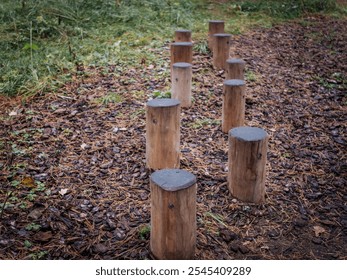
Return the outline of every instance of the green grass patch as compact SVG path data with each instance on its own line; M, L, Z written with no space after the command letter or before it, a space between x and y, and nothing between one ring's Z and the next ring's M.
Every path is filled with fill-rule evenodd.
M123 1L107 0L33 0L21 1L5 0L0 3L0 55L1 59L0 76L0 93L9 96L20 94L33 94L50 90L54 90L70 79L73 72L77 72L78 66L103 65L115 64L128 66L139 64L146 53L150 53L150 49L162 47L165 40L169 39L175 28L191 28L193 24L193 12L198 5L200 1L168 0L146 0L142 1L132 0ZM154 56L146 55L146 59L154 59Z
M148 64L158 64L162 58L158 56L158 50L172 40L175 29L191 29L196 42L195 51L203 54L208 52L206 47L207 21L211 19L222 19L226 21L226 30L235 35L255 26L270 26L275 22L302 16L303 14L322 12L338 15L346 15L346 8L340 8L331 0L326 1L314 0L291 1L287 0L275 1L227 1L223 3L218 1L198 0L187 1L183 0L45 0L2 0L0 4L0 93L7 96L30 95L56 90L71 79L75 74L84 75L82 66L101 66L116 65L122 69L137 66L144 60Z
M148 238L150 234L151 229L149 225L144 225L140 227L139 232L139 236L141 240L143 240L148 239Z
M216 120L208 118L203 118L205 119L198 119L194 121L194 122L190 124L191 127L195 129L199 129L208 126L213 126L218 125L222 122L220 120Z
M252 71L248 70L245 73L245 80L250 82L254 82L258 80L259 79L257 74Z
M153 98L161 99L164 98L171 98L171 92L169 91L153 91Z
M105 96L98 98L93 102L98 103L105 105L106 106L110 103L118 103L122 102L122 98L118 93L112 92L110 92L105 95Z

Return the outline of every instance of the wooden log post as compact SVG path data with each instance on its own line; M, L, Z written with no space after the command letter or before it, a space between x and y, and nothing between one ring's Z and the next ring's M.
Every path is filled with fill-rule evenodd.
M158 259L192 259L195 253L196 239L196 177L192 174L186 171L178 169L167 169L154 172L150 178L151 200L151 224L150 245L153 255Z
M175 168L179 168L180 160L180 102L175 99L153 99L147 103L146 110L146 163L148 168L154 169Z
M170 51L171 55L170 56L171 63L170 67L171 71L171 78L172 80L173 64L179 62L184 62L192 64L193 54L193 44L190 42L178 42L176 43L172 43L170 46Z
M192 75L192 64L183 62L173 63L172 82L172 98L177 99L181 102L181 107L190 107L191 105L191 99Z
M236 58L231 58L226 61L226 78L227 80L232 79L237 79L244 80L244 76L245 62L244 60Z
M224 30L225 26L224 21L220 20L210 20L209 23L208 40L208 46L211 51L213 51L213 47L214 41L213 35L217 33L224 33Z
M218 69L226 69L226 62L229 57L230 47L231 38L231 34L218 33L213 35L214 40L213 51L213 66Z
M265 183L266 169L265 169L267 154L268 136L264 129L253 127L238 127L230 130L229 133L228 172L228 186L229 190L233 196L245 202L262 203L265 201Z
M190 42L192 41L191 34L192 34L191 30L176 30L175 33L175 42Z
M231 128L242 126L244 125L245 113L245 82L242 80L233 79L235 80L225 80L224 83L223 93L222 114L222 131L227 134Z

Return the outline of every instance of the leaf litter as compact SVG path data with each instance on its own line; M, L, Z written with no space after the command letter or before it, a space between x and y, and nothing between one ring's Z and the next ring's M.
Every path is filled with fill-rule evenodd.
M269 29L261 28L233 37L231 56L243 58L246 62L247 95L246 104L246 125L263 127L270 135L267 169L266 202L262 205L243 203L230 195L226 185L228 140L221 130L221 98L224 72L212 69L211 54L194 53L193 82L194 106L181 112L181 167L195 174L198 179L197 208L197 242L196 259L346 259L347 224L346 185L347 172L346 151L346 70L347 64L346 21L316 16L276 26ZM170 91L168 45L155 55L166 61L164 66L144 63L136 69L123 69L114 65L104 68L86 68L58 92L35 97L22 105L16 100L1 99L1 124L0 255L1 259L153 259L149 246L150 230L150 206L149 171L145 166L145 104L155 91ZM39 180L41 188L34 188L35 180Z

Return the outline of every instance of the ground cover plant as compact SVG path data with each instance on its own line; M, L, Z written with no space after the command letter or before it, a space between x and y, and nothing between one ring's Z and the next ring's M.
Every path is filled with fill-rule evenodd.
M274 22L297 17L309 12L328 12L338 14L344 13L345 9L336 5L335 1L307 0L294 2L289 0L275 1L217 1L195 0L191 1L175 0L118 1L112 0L95 1L89 0L42 0L38 1L28 0L5 0L0 3L0 55L1 59L0 76L0 93L7 96L22 95L31 95L56 89L66 82L72 80L72 73L80 73L84 66L116 64L135 65L145 60L155 60L158 64L158 57L154 56L150 50L163 47L163 42L171 41L171 33L178 28L187 28L193 30L197 42L196 47L203 51L207 50L203 42L199 43L206 32L206 20L215 17L225 18L231 33L236 34L242 32L255 25L271 26Z
M192 27L192 10L198 7L197 3L186 1L116 1L112 0L100 1L65 0L51 1L13 1L7 0L0 4L1 52L2 60L0 90L3 94L14 95L18 92L22 94L31 94L48 89L54 89L71 78L71 72L79 72L82 66L116 64L138 64L141 60L151 58L143 54L158 45L162 46L162 39L167 37L174 27L185 26ZM139 47L144 47L146 52L142 51ZM51 80L59 75L59 79Z
M81 1L54 1L60 5L71 4L75 12L53 5L58 16L51 11L51 17L32 12L34 18L43 17L49 24L27 20L20 25L11 13L3 13L2 32L8 22L13 25L0 34L10 38L2 41L2 67L16 72L1 71L1 90L4 95L27 95L25 99L1 97L0 162L0 259L153 259L149 249L150 215L149 171L145 166L145 104L149 98L168 96L170 89L169 58L168 47L176 27L192 28L195 42L193 77L193 107L182 110L181 168L194 173L198 177L196 259L346 259L347 210L346 205L346 104L346 20L340 8L326 7L311 10L302 6L289 22L282 22L280 8L263 1L212 1L208 2L164 1L146 1L149 20L137 21L141 10L136 1L98 1L111 5L129 5L128 17L122 18L103 15L104 9L83 10ZM243 203L229 195L226 183L227 169L227 136L221 132L221 97L224 72L212 69L211 54L206 48L207 18L177 21L179 9L186 13L197 7L206 15L227 20L226 30L233 33L231 56L242 57L246 62L247 97L246 102L246 124L263 128L270 134L266 186L266 203L259 205ZM38 11L49 1L16 1L17 10L28 16L34 2ZM158 26L153 19L159 17L164 4L172 19L166 26ZM41 59L51 59L45 67L51 69L46 77L41 70ZM328 8L339 17L311 14ZM92 13L100 13L105 21L91 23ZM15 2L5 1L0 5L3 12ZM11 39L19 60L15 62L10 44ZM40 24L49 30L41 36L37 28ZM112 37L108 30L120 30L124 29ZM299 1L303 3L319 3L319 1ZM18 66L9 65L11 61Z

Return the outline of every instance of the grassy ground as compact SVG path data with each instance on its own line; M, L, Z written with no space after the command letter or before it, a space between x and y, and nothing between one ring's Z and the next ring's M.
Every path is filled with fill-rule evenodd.
M272 1L219 1L197 0L188 1L182 0L56 0L3 0L0 4L0 94L7 96L21 95L26 96L53 90L72 79L74 74L86 75L84 70L86 66L97 66L116 65L121 68L134 66L144 62L160 64L160 59L154 50L162 48L171 39L176 28L187 28L193 30L193 38L196 42L195 49L202 52L206 51L205 39L208 19L222 19L226 21L226 30L231 33L241 33L253 26L270 26L276 22L298 17L305 13L323 12L339 16L346 16L346 8L336 5L336 1L304 0L294 4L290 0Z

